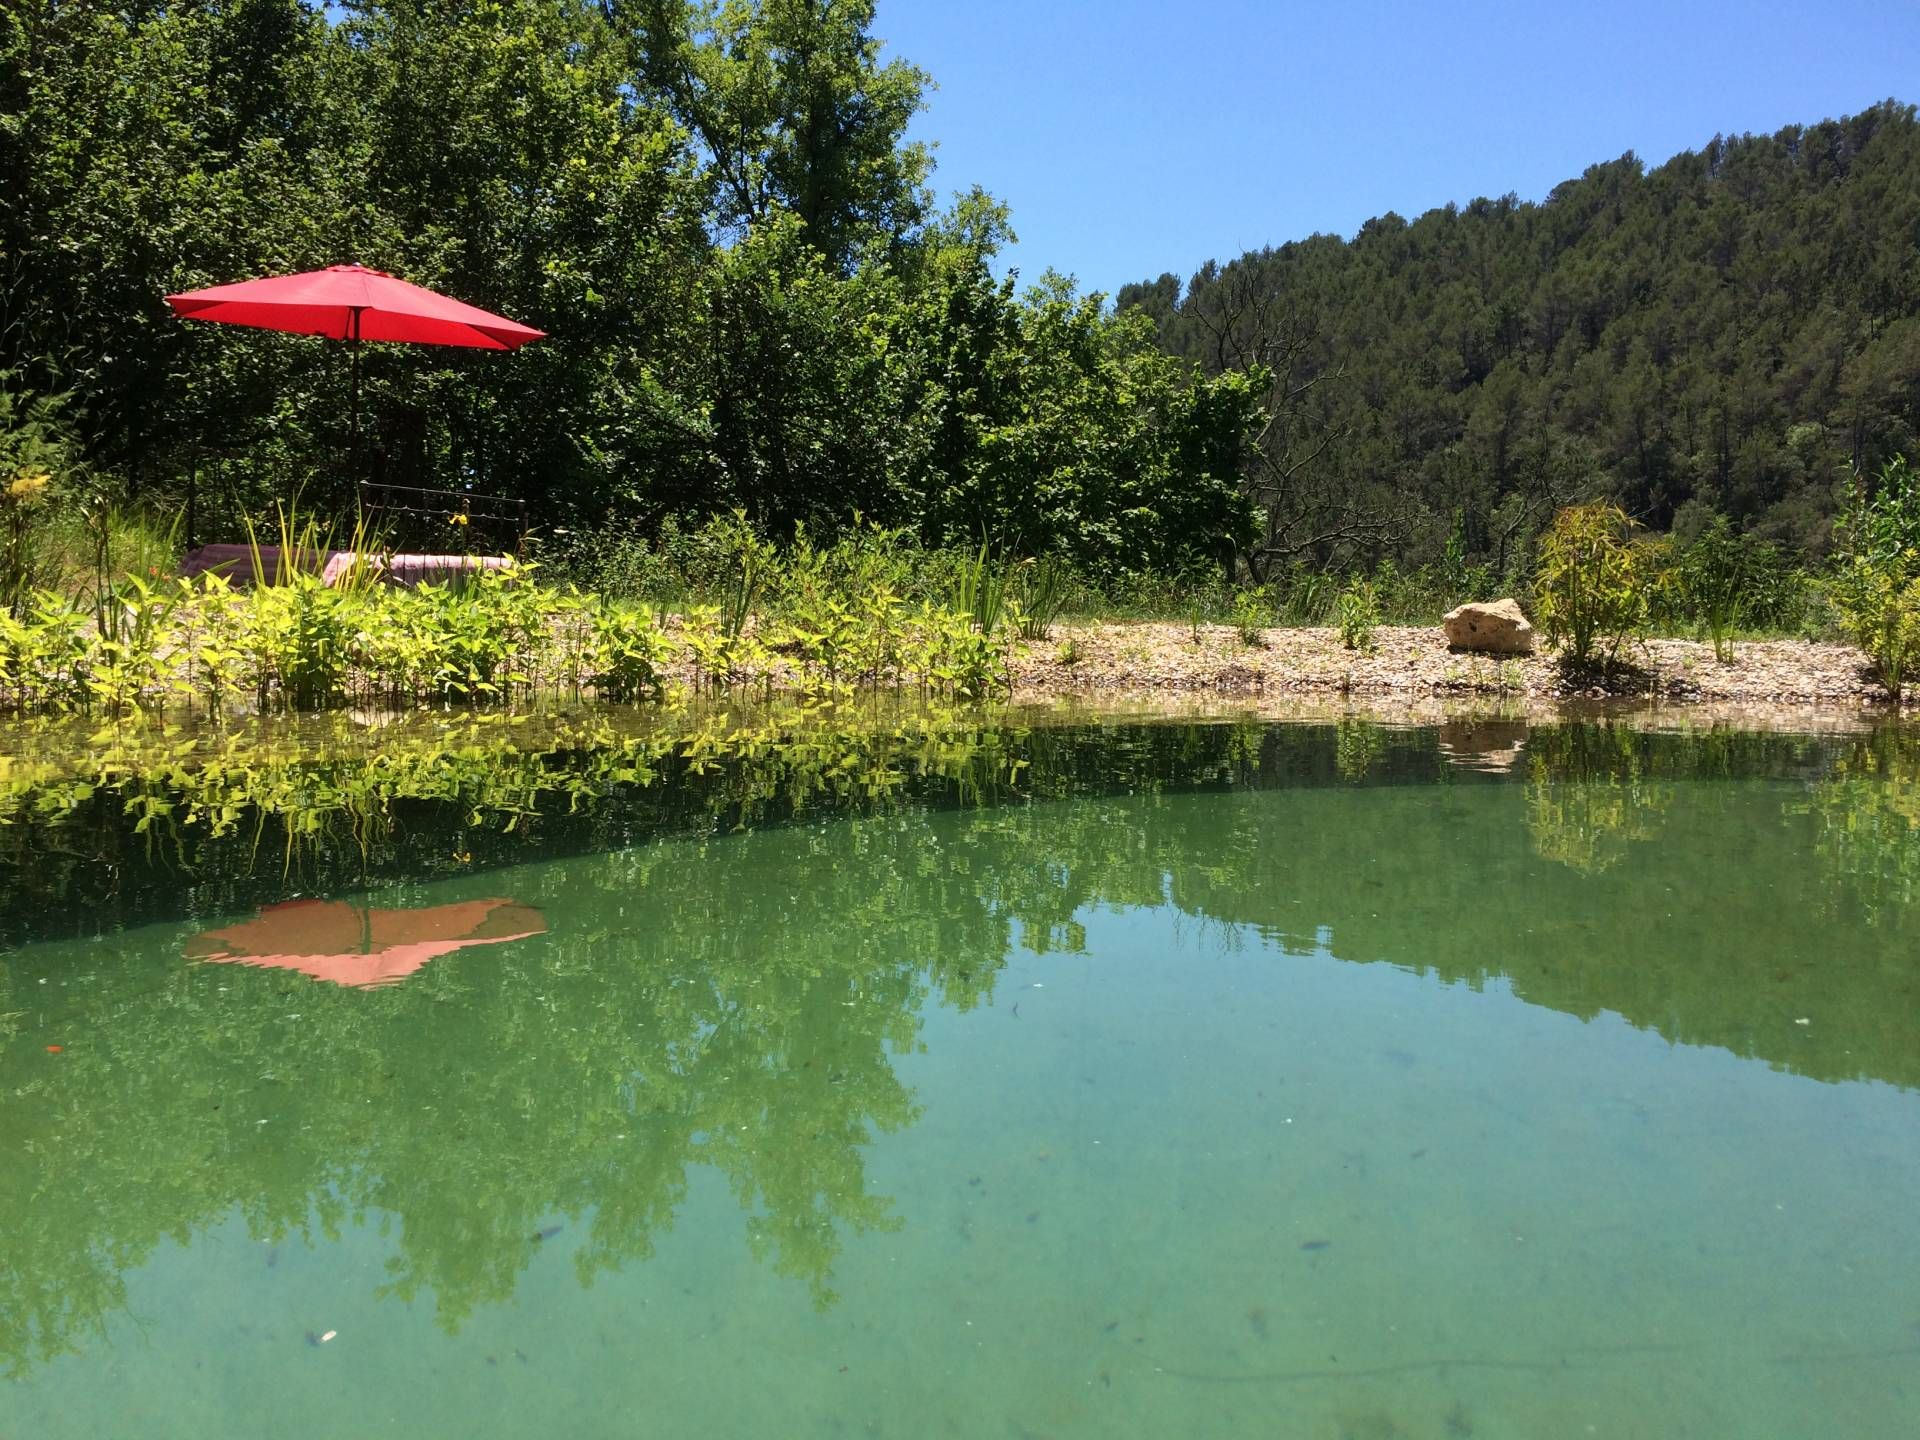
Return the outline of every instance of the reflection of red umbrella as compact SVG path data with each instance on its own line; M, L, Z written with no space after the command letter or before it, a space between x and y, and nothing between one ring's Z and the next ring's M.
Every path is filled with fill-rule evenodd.
M168 303L181 317L346 340L352 345L352 435L357 453L358 387L358 344L361 340L406 342L512 351L544 333L374 270L353 264L291 275L263 278L167 296Z
M265 908L256 919L203 933L186 942L188 959L291 969L343 986L362 987L396 983L436 957L473 945L495 944L546 932L545 920L538 909L507 899L489 898L412 910L364 909L342 901L297 900Z

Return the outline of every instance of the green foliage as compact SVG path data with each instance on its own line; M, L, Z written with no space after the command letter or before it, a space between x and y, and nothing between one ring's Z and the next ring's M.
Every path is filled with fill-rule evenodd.
M930 200L924 184L933 167L929 147L904 137L932 82L923 72L902 60L880 61L881 42L870 33L874 17L872 0L846 0L823 6L808 0L661 0L617 9L629 21L642 83L714 159L707 177L715 222L729 229L746 230L784 211L797 219L806 243L834 267L848 268L861 256L897 243L924 218Z
M1309 626L1323 623L1332 607L1337 585L1336 578L1323 572L1296 568L1285 575L1282 581L1281 615L1286 624L1298 626Z
M1869 656L1879 681L1896 701L1920 651L1920 478L1902 458L1884 466L1870 494L1857 483L1849 487L1848 508L1837 529L1843 549L1843 562L1832 584L1832 595L1854 642Z
M1764 604L1762 593L1767 579L1779 569L1777 546L1735 533L1724 516L1715 516L1689 543L1677 547L1671 563L1670 575L1680 607L1688 614L1697 617L1711 639L1717 659L1724 663L1732 660L1732 635Z
M634 701L660 698L663 688L661 670L671 651L665 637L651 613L626 603L600 601L590 610L594 646L590 681L601 698L613 701Z
M152 583L131 574L103 595L96 609L89 684L99 707L111 717L150 704L157 698L184 693L188 685L185 675L165 648L172 635L176 612L183 599L182 587L170 581Z
M0 611L0 702L31 709L85 707L91 696L90 678L94 655L88 618L56 593L38 590L27 597L21 615Z
M177 510L194 476L199 538L233 539L289 492L341 514L348 503L343 350L315 339L179 322L161 303L168 291L356 259L540 326L551 338L509 356L467 357L432 347L373 347L363 358L361 467L381 481L513 496L528 501L544 556L600 594L721 604L731 631L743 607L716 592L660 593L709 519L741 511L761 536L785 536L798 521L831 538L857 512L935 548L989 534L1005 549L1136 571L1223 552L1246 526L1237 468L1258 404L1245 377L1204 378L1157 349L1149 326L1056 279L1023 296L991 273L994 250L1010 233L1004 208L976 189L939 215L929 209L930 148L906 133L930 81L909 63L882 55L870 2L520 0L461 6L394 0L328 7L260 0L221 6L36 6L0 22L0 323L0 365L40 392L72 391L84 409L83 446L108 493Z
M1072 577L1064 561L1051 556L1024 562L1020 568L1019 603L1021 637L1028 641L1044 641L1050 637L1052 627L1065 606Z
M18 371L0 369L0 609L18 617L33 589L53 584L60 578L49 566L44 537L46 519L63 489L70 488L78 463L78 448L67 413L68 395L35 394L22 388Z
M1098 296L1078 296L1069 282L1051 274L1016 303L1010 283L992 281L982 256L935 272L936 280L951 287L927 320L943 378L921 417L933 427L927 462L946 471L916 484L926 496L925 531L930 539L948 543L985 532L1028 554L1063 554L1084 569L1174 571L1190 568L1196 556L1218 559L1251 533L1251 510L1239 487L1240 466L1259 413L1253 379L1237 374L1202 379L1155 347L1151 327L1137 316L1112 317Z
M983 636L990 637L997 632L1013 598L1014 565L992 559L988 542L983 540L975 554L963 562L955 574L949 608L955 613L968 617L974 629Z
M1264 630L1273 620L1272 596L1265 586L1239 589L1233 596L1231 615L1240 643L1249 648L1264 647Z
M1631 523L1618 506L1596 503L1566 507L1556 515L1541 542L1534 587L1537 609L1550 641L1560 647L1565 660L1578 668L1593 663L1601 646L1611 656L1622 641L1645 621L1648 600L1643 561L1630 539Z
M1857 473L1850 478L1844 492L1845 507L1835 525L1839 553L1848 560L1861 560L1878 570L1912 569L1920 552L1920 475L1903 456L1893 457L1881 468L1871 487L1866 487Z
M1536 203L1498 194L1409 216L1386 212L1348 238L1320 234L1119 289L1119 308L1151 318L1167 351L1218 373L1264 366L1271 378L1259 391L1270 417L1247 475L1264 523L1249 556L1258 579L1293 562L1345 571L1390 555L1409 570L1437 562L1457 536L1459 559L1512 578L1555 508L1601 495L1661 532L1691 503L1726 514L1738 532L1778 542L1801 561L1823 556L1840 486L1854 465L1870 473L1894 456L1920 457L1920 275L1910 263L1920 211L1920 124L1913 106L1889 100L1847 117L1714 140L1653 166L1632 153L1591 166ZM1492 595L1453 592L1450 603Z
M1346 649L1371 651L1375 646L1374 631L1380 622L1380 603L1374 583L1366 578L1355 578L1341 590L1336 603L1337 626L1342 644Z
M1859 556L1836 577L1834 593L1853 640L1872 662L1876 678L1896 701L1920 653L1920 575L1914 574L1916 556L1903 560L1879 561Z

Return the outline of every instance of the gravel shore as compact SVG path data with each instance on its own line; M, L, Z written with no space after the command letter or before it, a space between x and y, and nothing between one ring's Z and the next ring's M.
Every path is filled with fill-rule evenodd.
M1230 696L1337 695L1378 697L1500 696L1522 706L1582 700L1630 700L1688 704L1808 705L1887 708L1887 700L1861 652L1848 645L1786 640L1737 642L1730 662L1720 663L1708 642L1653 639L1623 647L1617 664L1605 676L1570 679L1552 653L1507 657L1451 651L1439 627L1380 627L1372 651L1348 651L1331 628L1273 629L1261 632L1259 646L1247 646L1231 626L1202 626L1197 635L1187 624L1143 623L1056 624L1049 640L1030 642L1013 669L1015 699L1182 693Z

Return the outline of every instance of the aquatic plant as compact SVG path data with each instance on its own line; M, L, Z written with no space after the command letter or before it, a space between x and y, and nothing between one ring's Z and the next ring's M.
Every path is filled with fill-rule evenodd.
M999 627L1012 599L1013 566L995 562L991 557L989 543L984 539L975 554L960 565L954 577L951 601L948 608L968 617L981 634L991 636Z
M38 589L26 597L20 615L0 609L0 700L10 699L23 709L85 707L91 694L88 682L93 659L92 636L87 617L57 593Z
M1030 641L1043 641L1050 638L1051 630L1065 605L1070 577L1065 561L1050 556L1024 562L1019 568L1020 632L1023 639Z
M591 683L602 698L617 702L659 698L662 691L661 669L670 647L653 613L630 603L599 601L590 610L592 645L590 665Z

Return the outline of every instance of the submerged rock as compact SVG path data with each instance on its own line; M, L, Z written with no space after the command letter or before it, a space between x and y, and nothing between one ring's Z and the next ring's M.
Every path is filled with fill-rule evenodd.
M1470 602L1459 606L1446 614L1443 621L1447 642L1454 649L1504 654L1531 654L1534 647L1534 629L1515 600L1503 598L1489 603Z

